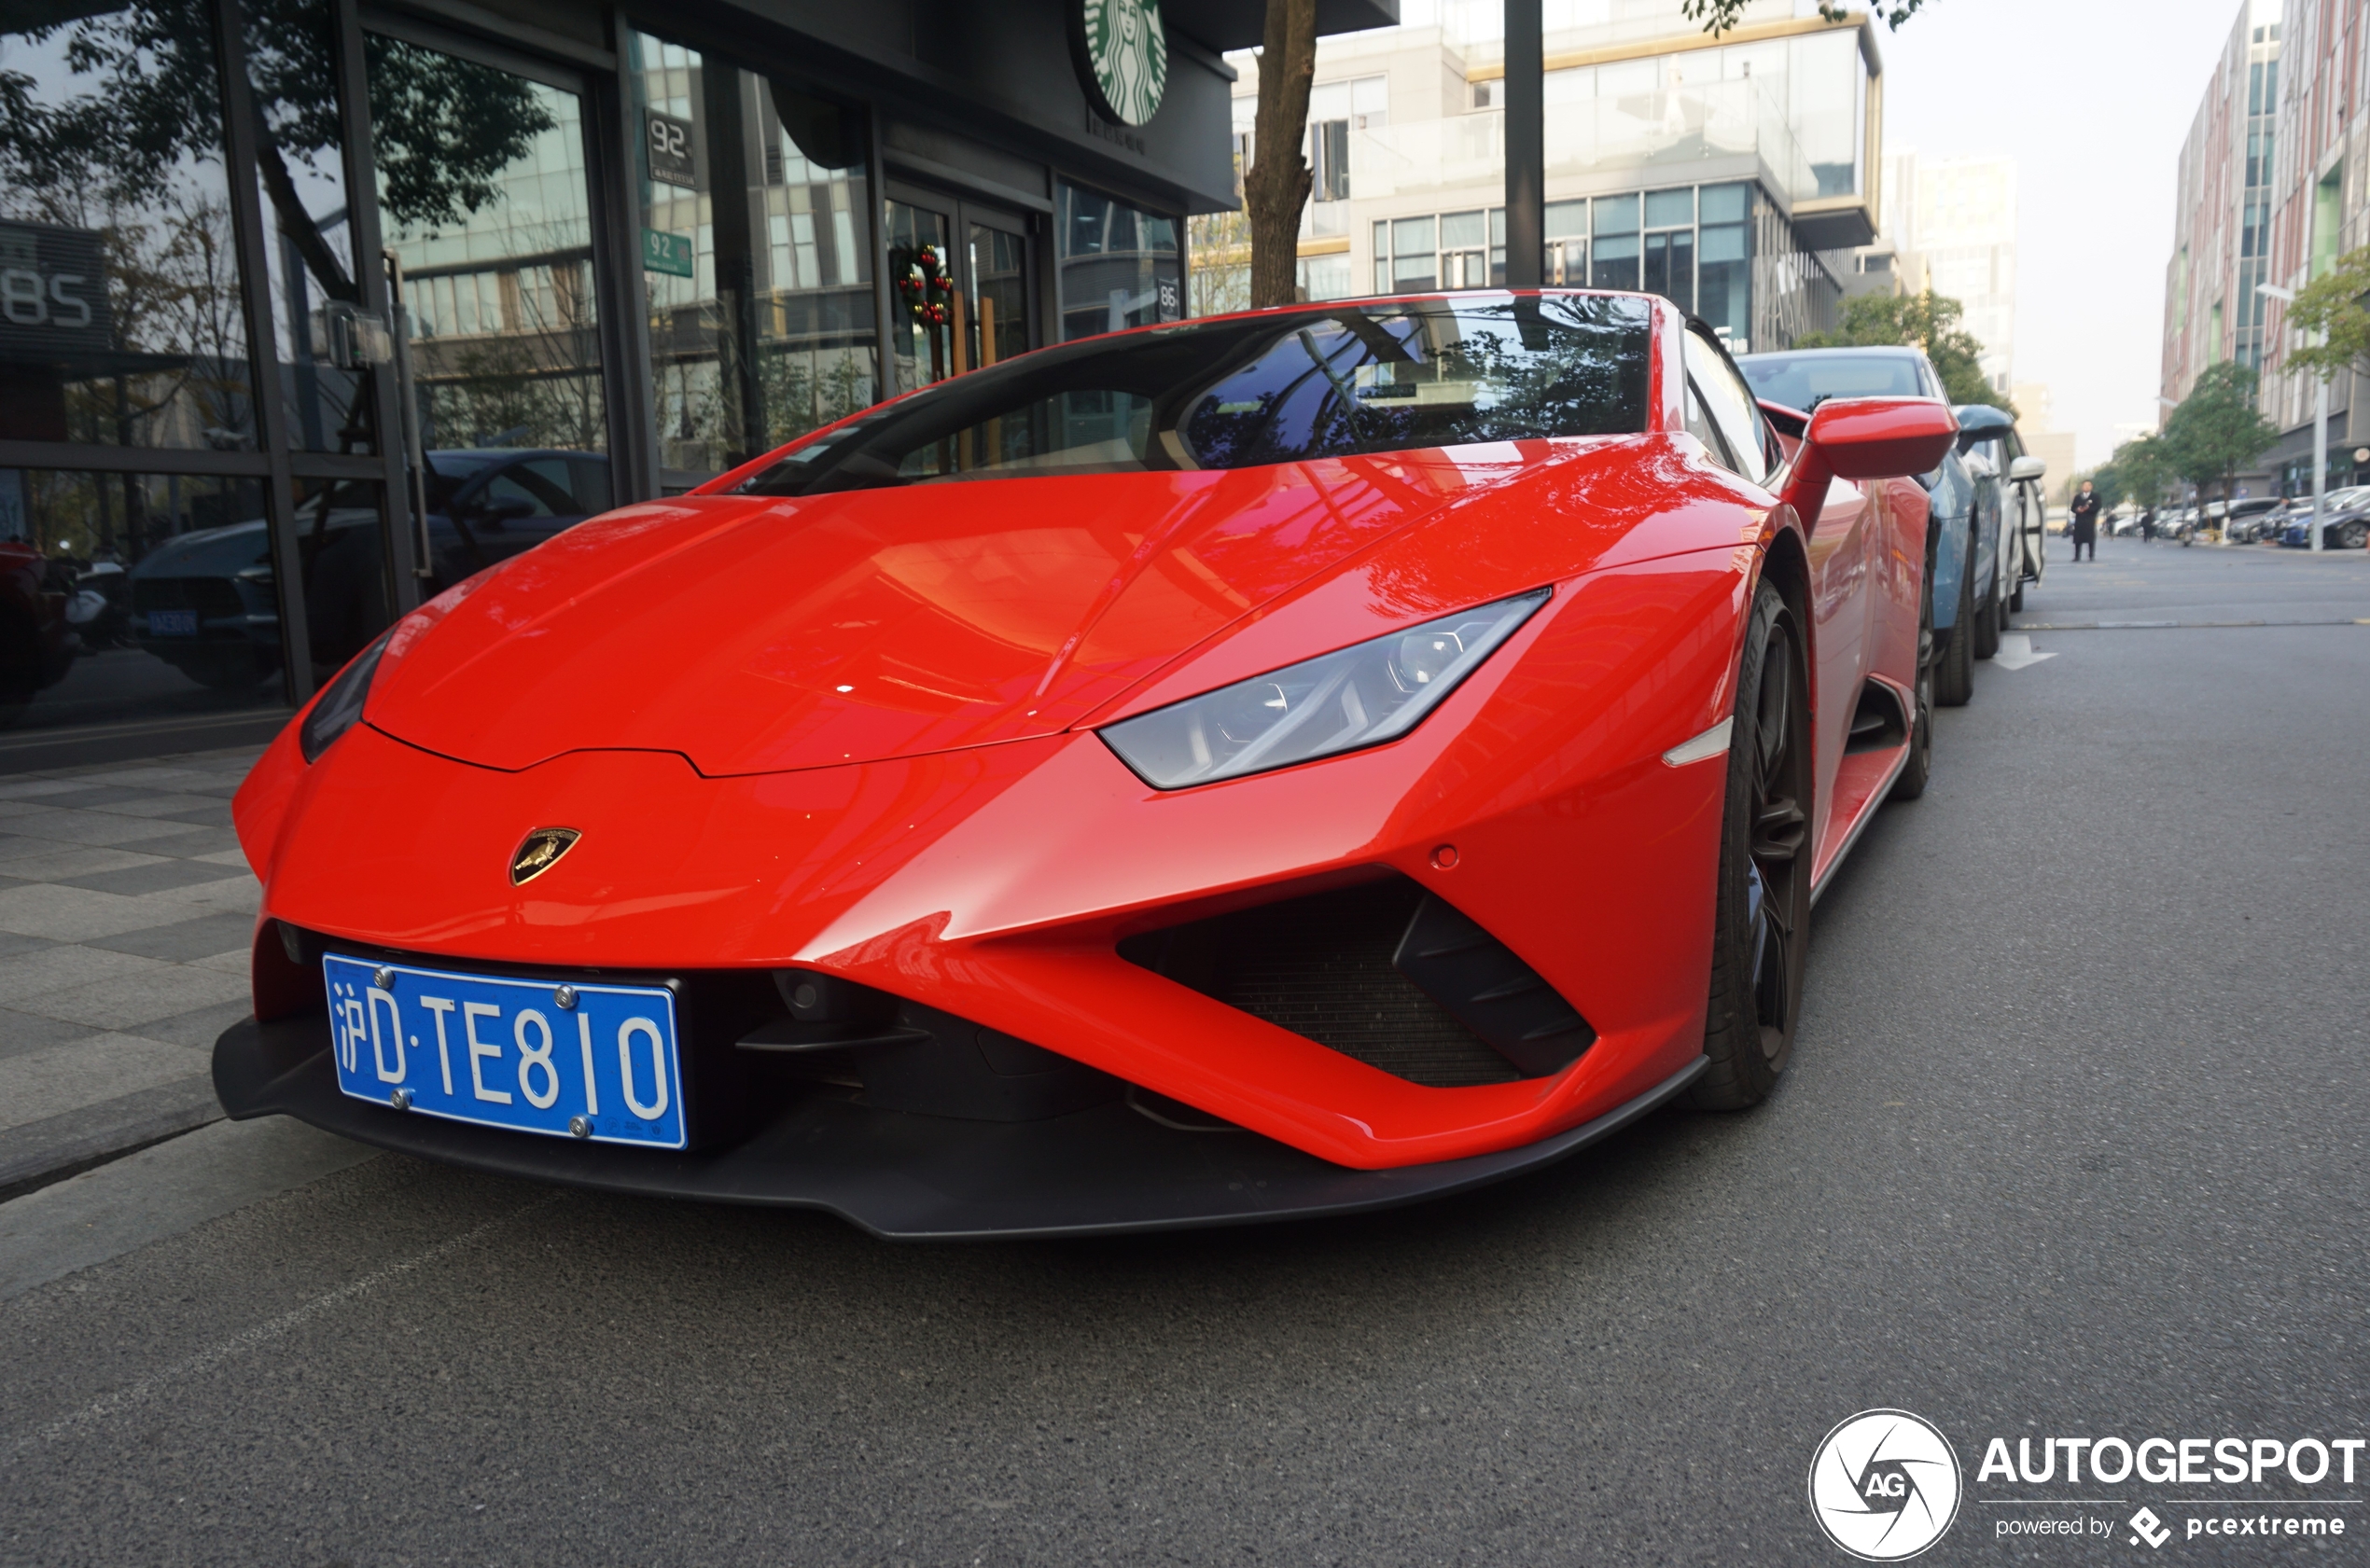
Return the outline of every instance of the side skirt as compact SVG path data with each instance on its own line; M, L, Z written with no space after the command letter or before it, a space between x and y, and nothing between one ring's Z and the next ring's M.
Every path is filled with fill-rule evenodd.
M1848 826L1813 878L1810 905L1814 908L1887 798L1908 759L1909 746L1906 742L1890 749L1847 755L1838 770L1836 786L1838 804L1853 811Z

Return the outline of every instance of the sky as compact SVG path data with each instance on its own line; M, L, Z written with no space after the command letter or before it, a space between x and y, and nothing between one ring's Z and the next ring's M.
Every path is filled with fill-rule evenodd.
M2103 462L2118 439L2116 423L2154 423L2167 263L2172 251L2175 187L2181 147L2243 0L1931 0L1897 32L1878 34L1885 67L1885 145L1931 157L2008 154L2017 161L2019 203L2014 381L2047 383L2055 426L2076 434L2079 465Z

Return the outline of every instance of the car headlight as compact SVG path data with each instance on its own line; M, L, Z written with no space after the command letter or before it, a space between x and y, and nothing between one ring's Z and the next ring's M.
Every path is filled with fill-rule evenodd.
M360 721L368 693L392 631L383 632L337 675L322 692L304 719L300 731L300 747L308 764L317 760L328 747Z
M1125 764L1153 788L1173 789L1282 768L1391 741L1407 733L1551 596L1545 588L1390 633L1105 727L1097 732Z

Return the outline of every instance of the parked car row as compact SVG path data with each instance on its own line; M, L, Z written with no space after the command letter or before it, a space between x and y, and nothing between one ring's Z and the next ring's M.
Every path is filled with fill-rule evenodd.
M2276 543L2290 548L2308 548L2313 503L2309 495L2283 499L2276 497L2240 497L2227 503L2218 500L2147 513L2135 510L2115 519L2110 531L2118 536L2151 531L2154 536L2188 544L2206 533L2217 534L2227 544ZM2323 549L2356 549L2370 547L2370 486L2353 486L2332 491L2323 496Z
M1930 568L1934 646L1931 651L1933 701L1944 706L1964 705L1973 696L1973 665L1995 656L2011 612L2021 609L2027 586L2040 583L2045 567L2044 462L2026 451L2011 414L1991 406L1965 404L1954 409L1959 429L1956 446L1934 469L1915 478L1927 493L1931 515ZM1760 398L1807 412L1831 396L1901 395L1944 398L1942 382L1923 353L1913 347L1855 347L1751 354L1737 362Z

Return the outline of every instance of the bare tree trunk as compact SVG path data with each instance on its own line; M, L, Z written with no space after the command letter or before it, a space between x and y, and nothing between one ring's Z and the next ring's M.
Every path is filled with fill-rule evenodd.
M1293 302L1296 297L1298 229L1314 177L1304 155L1316 40L1315 0L1266 0L1263 47L1260 57L1258 106L1254 129L1253 161L1244 182L1252 242L1250 304L1256 308Z

